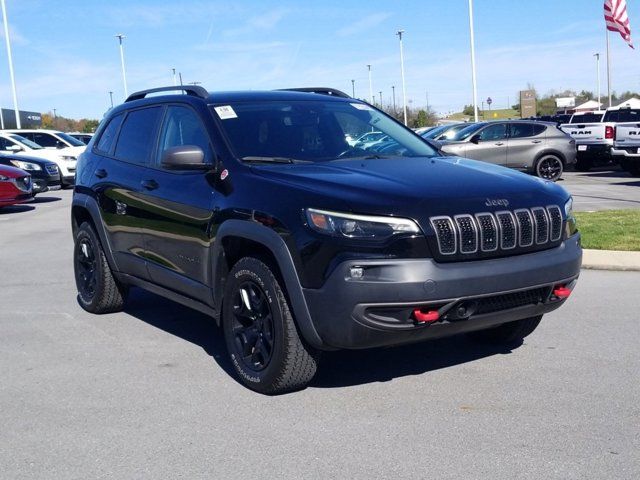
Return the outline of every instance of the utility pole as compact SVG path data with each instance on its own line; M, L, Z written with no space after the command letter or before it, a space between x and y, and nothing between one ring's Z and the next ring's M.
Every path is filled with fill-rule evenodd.
M610 64L610 53L609 36L609 32L610 31L606 30L606 45L607 67L607 81L608 101L608 105L610 109L612 106L611 79Z
M403 95L403 113L405 127L407 124L407 106L406 93L405 76L404 69L403 46L402 37L405 30L399 30L395 33L399 38L400 50L401 72L402 83Z
M393 104L393 108L394 116L396 113L396 103L395 90L395 86L392 86L392 94Z
M352 86L352 97L355 98L355 80L353 79L351 80Z
M595 53L594 56L596 57L597 77L597 93L598 109L602 108L601 107L601 91L600 70L600 53Z
M128 92L126 76L124 56L123 47L123 42L122 42L125 37L126 36L122 34L118 34L114 36L119 39L119 45L121 61L122 72L123 78L124 94L125 100L128 96Z
M473 17L473 0L468 0L469 8L469 21L470 35L471 55L472 77L473 97L474 117L474 121L478 123L478 113L477 90L476 72L475 57L475 49Z
M110 99L111 108L115 107L114 106L113 101L113 91L109 91Z
M371 101L371 104L375 104L375 100L374 98L372 86L372 82L371 65L369 64L366 66L368 67L369 81L369 97Z
M53 108L53 115L55 120L57 117L57 113L56 115L57 109L55 108Z
M10 40L7 15L6 10L5 0L1 0L2 11L4 27L5 39L9 69L12 92L13 98L16 126L17 129L21 129L21 122L19 112L15 80Z

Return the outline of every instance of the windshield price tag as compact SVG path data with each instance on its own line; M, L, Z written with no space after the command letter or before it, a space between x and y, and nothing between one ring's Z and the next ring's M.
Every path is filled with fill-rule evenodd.
M366 110L368 111L373 109L369 106L370 105L356 103L351 103L350 105L359 110Z
M214 107L214 108L220 119L224 120L229 119L237 118L237 116L235 112L232 107L227 105L228 106L220 106Z

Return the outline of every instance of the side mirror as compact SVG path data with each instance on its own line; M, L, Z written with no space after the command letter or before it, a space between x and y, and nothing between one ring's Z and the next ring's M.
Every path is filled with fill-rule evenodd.
M479 135L474 135L470 140L471 143L478 144L480 141L480 135L478 134Z
M62 149L66 147L66 145L65 145L61 142L60 141L56 141L56 148L58 149Z
M7 145L7 150L13 152L19 152L23 150L23 148L18 145L9 145L8 147Z
M178 146L167 149L162 154L161 163L164 168L171 169L185 169L187 170L210 169L211 165L205 163L204 152L200 147L193 145L185 145L183 146Z

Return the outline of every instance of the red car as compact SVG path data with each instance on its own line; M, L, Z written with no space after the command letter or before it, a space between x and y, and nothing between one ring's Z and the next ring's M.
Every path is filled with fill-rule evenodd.
M32 189L31 176L24 171L17 168L0 165L0 207L21 203L30 200L33 196Z

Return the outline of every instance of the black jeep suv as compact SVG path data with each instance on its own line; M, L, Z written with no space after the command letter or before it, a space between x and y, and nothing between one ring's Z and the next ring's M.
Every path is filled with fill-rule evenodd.
M277 393L304 387L316 373L320 351L396 345L465 332L478 341L517 344L537 326L543 314L560 307L572 291L579 274L582 254L569 194L559 186L505 168L440 154L413 132L370 105L331 89L295 89L282 91L213 93L191 86L178 89L184 94L165 94L176 87L154 89L136 93L109 113L78 162L72 212L75 275L80 305L89 312L104 313L122 310L129 286L141 287L211 315L222 327L230 358L242 384L262 393ZM384 132L396 145L383 153L356 147L347 141L370 131Z

